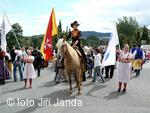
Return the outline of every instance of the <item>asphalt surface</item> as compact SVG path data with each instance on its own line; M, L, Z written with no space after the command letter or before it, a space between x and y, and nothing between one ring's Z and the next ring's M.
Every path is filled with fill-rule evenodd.
M78 96L76 87L73 89L73 93L70 97L68 94L68 90L69 86L68 83L64 83L56 84L53 82L54 74L55 74L54 69L48 68L41 71L41 77L37 77L37 78L33 80L33 84L32 89L24 89L24 82L21 81L15 82L12 80L7 81L5 85L0 85L0 113L150 113L150 63L146 63L143 67L140 77L135 77L135 74L132 74L132 79L128 85L127 93L117 93L117 76L115 71L113 79L107 80L104 84L99 80L95 83L91 83L92 79L87 79L87 81L83 83L82 95ZM41 106L41 99L44 103Z

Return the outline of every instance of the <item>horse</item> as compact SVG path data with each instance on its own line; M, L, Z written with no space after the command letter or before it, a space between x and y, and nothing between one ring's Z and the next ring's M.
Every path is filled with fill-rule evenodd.
M61 54L62 55L64 56L64 61L65 71L68 77L68 79L70 87L69 95L73 94L72 93L72 88L71 75L74 74L75 74L76 81L76 85L78 89L78 95L81 95L82 79L83 71L83 67L84 65L82 61L81 62L81 57L77 51L67 43L65 39L59 39L56 45L56 46L58 49L58 50Z

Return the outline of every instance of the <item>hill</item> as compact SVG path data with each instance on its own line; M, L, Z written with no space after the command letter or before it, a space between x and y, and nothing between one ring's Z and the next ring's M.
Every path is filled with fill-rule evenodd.
M91 36L95 36L99 38L109 38L111 33L105 33L92 31L82 31L82 37L86 38Z
M91 36L95 36L99 38L109 38L111 33L105 33L92 31L82 31L81 33L81 37L86 38ZM45 36L42 34L38 35L34 35L29 37L37 37L37 38Z

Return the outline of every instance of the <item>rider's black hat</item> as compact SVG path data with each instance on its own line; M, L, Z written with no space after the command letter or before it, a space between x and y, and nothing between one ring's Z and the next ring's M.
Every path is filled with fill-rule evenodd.
M73 25L79 26L80 25L77 21L73 21L75 22L71 23L71 27L73 27Z

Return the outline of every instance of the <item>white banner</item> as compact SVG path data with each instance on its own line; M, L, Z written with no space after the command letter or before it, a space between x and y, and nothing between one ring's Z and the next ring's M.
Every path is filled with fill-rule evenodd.
M6 48L7 44L6 39L6 35L12 28L10 24L6 15L4 15L3 20L1 26L1 46L2 50L6 52Z
M119 43L118 34L116 28L117 27L115 27L112 32L111 35L108 45L108 46L104 55L104 56L101 67L102 68L106 66L113 65L115 65L116 59L116 47Z

